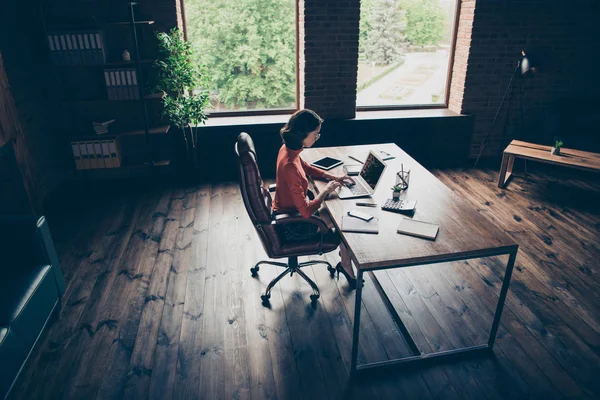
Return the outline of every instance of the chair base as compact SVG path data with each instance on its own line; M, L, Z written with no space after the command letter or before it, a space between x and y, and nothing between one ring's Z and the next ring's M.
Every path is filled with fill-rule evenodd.
M264 293L261 297L263 304L268 305L270 298L270 293L273 287L285 276L289 274L290 276L296 273L304 279L310 285L313 290L313 294L309 295L312 302L316 302L320 298L320 293L318 287L315 282L310 279L301 269L304 267L319 264L326 264L328 270L332 277L333 277L336 270L330 263L324 260L315 260L298 263L298 257L288 257L288 263L277 262L273 261L259 261L254 267L250 269L253 277L257 276L260 265L265 264L287 268L271 281L268 285Z

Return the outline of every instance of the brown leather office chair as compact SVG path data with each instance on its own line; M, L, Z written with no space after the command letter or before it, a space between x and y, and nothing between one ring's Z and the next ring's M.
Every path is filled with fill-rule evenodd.
M240 186L245 207L262 243L263 247L269 258L288 258L287 263L271 261L259 261L251 270L252 275L256 277L260 265L268 264L287 268L270 282L261 298L266 305L269 301L270 292L274 285L287 274L297 273L310 284L314 292L310 297L313 302L319 298L319 290L317 286L300 268L317 264L326 264L329 271L333 277L335 270L326 260L312 261L298 263L298 256L319 255L335 250L340 244L339 236L320 218L314 215L307 219L298 214L273 214L272 209L272 199L269 190L265 188L258 168L255 148L251 136L243 132L238 135L235 151L237 155L239 170ZM299 241L286 241L280 231L283 224L293 224L298 222L315 224L319 229L318 233L314 239Z

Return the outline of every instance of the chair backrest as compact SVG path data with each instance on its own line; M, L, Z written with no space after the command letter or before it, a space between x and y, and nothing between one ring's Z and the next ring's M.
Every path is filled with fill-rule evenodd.
M271 225L272 217L272 198L267 188L265 188L258 168L256 152L252 138L247 133L243 132L238 135L235 150L238 162L239 182L244 204L251 220L258 233L264 248L269 257L274 257L274 255L280 248L282 244L278 233L273 225Z

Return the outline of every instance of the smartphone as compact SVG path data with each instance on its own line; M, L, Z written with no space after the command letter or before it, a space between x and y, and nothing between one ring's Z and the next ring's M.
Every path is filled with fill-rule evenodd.
M348 215L354 217L368 222L375 217L371 215L366 213L354 210L350 210L352 211L348 211Z

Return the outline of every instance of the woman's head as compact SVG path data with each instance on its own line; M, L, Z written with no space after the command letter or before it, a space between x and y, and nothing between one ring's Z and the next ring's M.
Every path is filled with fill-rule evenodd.
M308 109L304 109L298 111L291 116L289 121L284 126L280 132L283 141L287 147L293 150L298 150L304 147L311 147L320 135L319 133L323 119L317 115L314 111Z

